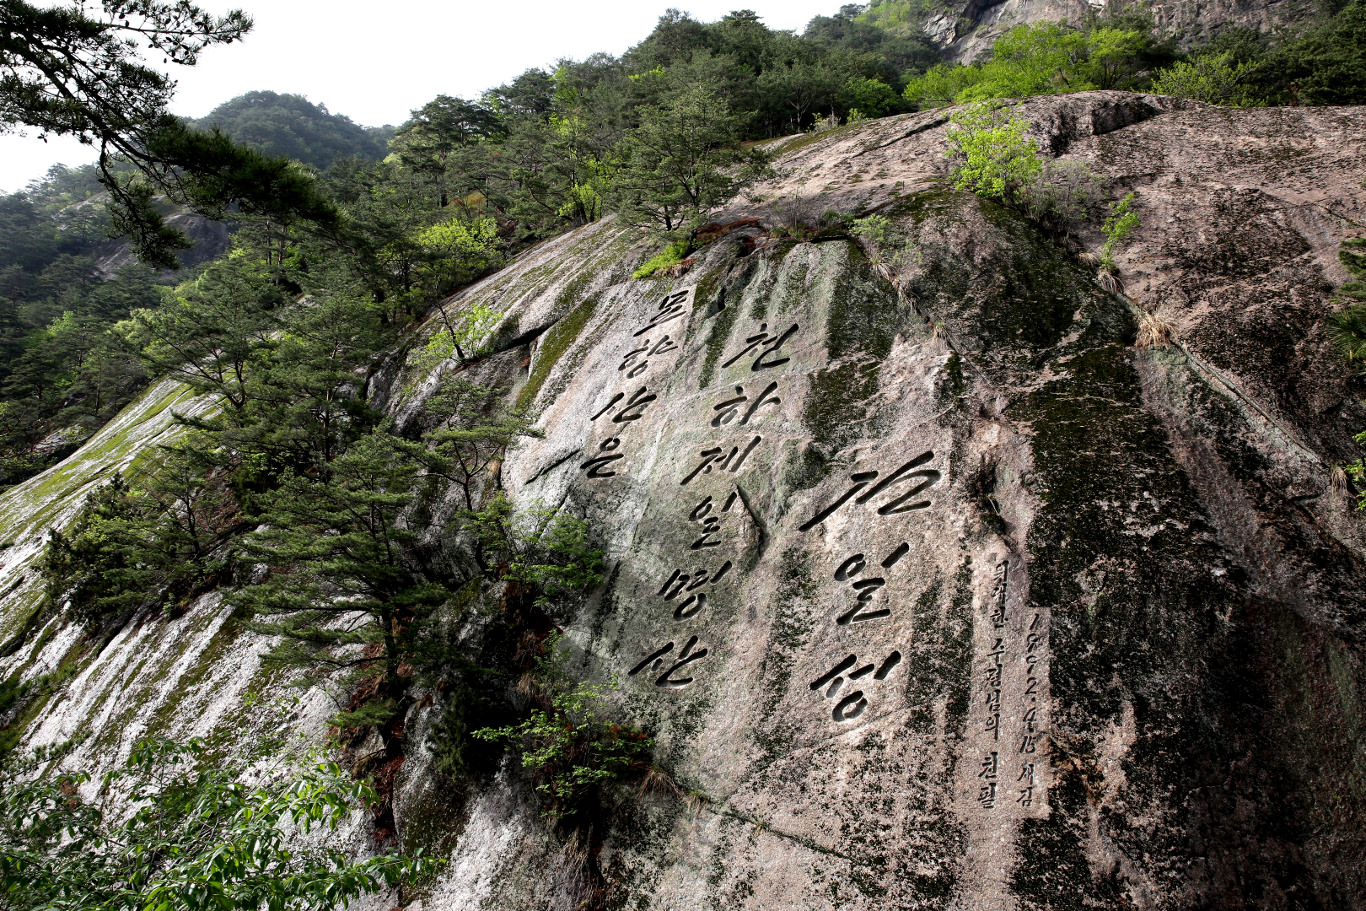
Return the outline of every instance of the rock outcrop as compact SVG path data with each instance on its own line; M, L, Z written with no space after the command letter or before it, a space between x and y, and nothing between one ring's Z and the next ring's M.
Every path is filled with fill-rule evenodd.
M1081 23L1105 11L1107 3L1088 0L960 0L956 2L923 4L920 12L892 30L909 26L922 29L950 60L967 63L982 57L1002 33L1017 25L1058 21ZM1192 3L1179 0L1154 0L1141 6L1151 16L1157 34L1174 37L1185 48L1209 43L1219 32L1233 28L1249 29L1269 33L1297 29L1323 15L1323 8L1305 0L1242 0L1238 2Z
M501 464L501 482L518 502L563 505L590 520L608 554L609 580L564 627L581 674L600 683L618 676L613 709L656 737L656 760L688 795L614 791L592 849L607 884L606 907L639 909L1358 908L1366 881L1366 719L1363 715L1366 526L1334 469L1356 455L1353 433L1366 427L1359 383L1325 337L1342 239L1366 233L1366 112L1356 109L1223 110L1150 96L1097 93L1031 100L1021 108L1047 153L1086 164L1120 194L1134 190L1141 225L1117 256L1124 293L1106 291L1075 250L1100 246L1097 232L1065 245L1004 207L949 188L943 174L944 113L909 115L790 141L762 205L734 202L717 221L759 217L712 242L685 275L656 281L629 278L652 246L608 220L551 241L446 304L494 306L505 314L501 350L470 371L532 407L543 436L522 441ZM316 692L298 704L271 702L260 642L228 621L212 596L178 619L143 618L100 650L60 623L30 624L35 520L1 556L8 673L71 668L29 727L31 746L86 736L71 762L110 761L143 729L250 738L285 725L317 738L328 712ZM423 909L575 908L582 886L578 864L550 832L514 769L460 791L433 771L423 743L433 709L415 709L395 804L400 839L450 856ZM829 229L804 242L772 236L772 212L831 210L888 219L874 246ZM436 377L412 375L395 354L372 382L399 424L410 421ZM48 473L5 495L12 504L65 495ZM98 437L72 460L99 464ZM1136 346L1139 318L1158 328Z

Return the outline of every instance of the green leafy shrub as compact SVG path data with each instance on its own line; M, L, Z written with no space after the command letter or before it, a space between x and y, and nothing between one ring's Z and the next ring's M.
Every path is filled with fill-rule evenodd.
M1135 193L1130 192L1112 206L1109 214L1103 223L1102 232L1106 237L1101 254L1101 266L1107 271L1113 271L1115 267L1113 256L1116 247L1126 239L1139 224L1139 215L1131 209L1136 197Z
M845 83L841 95L841 103L849 112L848 122L854 122L854 112L858 111L863 118L877 118L893 112L897 109L900 99L896 90L880 79L874 78L854 78Z
M475 738L505 744L513 749L524 772L530 776L542 801L543 816L556 821L580 811L602 786L648 768L646 760L654 742L634 728L604 720L598 709L607 691L616 686L615 676L608 686L595 686L571 679L565 671L566 652L560 649L558 636L551 636L546 643L546 652L529 681L534 706L528 717L519 724L496 728L485 728L472 732Z
M648 278L661 271L677 265L684 261L689 251L689 245L687 241L681 240L672 243L649 259L634 271L632 277L638 279Z
M956 188L969 190L981 196L1019 204L1027 188L1033 185L1043 170L1036 144L1024 135L1030 126L1028 122L1011 114L998 104L984 103L969 107L954 114L951 119L953 126L947 134L947 155L953 163L951 174Z
M324 764L293 779L248 787L236 779L244 769L208 759L198 740L185 745L151 739L136 745L124 767L105 775L92 799L81 794L90 777L82 772L32 780L0 778L0 906L11 911L237 911L316 911L343 907L355 899L432 874L439 863L419 856L384 855L354 861L333 847L300 848L288 842L288 831L334 830L358 808L377 799L371 787L346 777L335 764Z
M1249 64L1237 62L1231 52L1199 55L1191 60L1177 62L1171 67L1160 71L1153 82L1152 91L1156 93L1191 99L1211 104L1245 107L1259 104L1248 85L1253 67Z
M1037 95L1125 87L1141 87L1149 61L1161 55L1148 32L1137 28L1102 26L1082 30L1061 22L1046 22L1015 26L996 39L987 60L965 66L941 64L910 80L903 93L905 100L920 109L1006 98L1022 98Z
M227 540L238 524L235 505L221 478L210 478L192 444L167 450L143 468L145 479L134 489L119 476L90 494L78 516L64 533L53 528L41 566L48 596L55 605L66 603L73 617L89 621L151 604L172 603L194 594L228 568L231 556Z
M471 281L504 263L495 220L490 217L461 213L418 231L415 240L422 254L418 273L425 281L426 293L440 295Z
M407 366L419 376L424 376L454 353L461 361L479 359L491 351L492 331L502 318L501 313L483 304L472 302L453 315L449 314L444 305L437 304L438 313L445 331L435 332L422 347L409 356Z
M488 556L499 563L503 580L516 583L536 593L535 602L544 609L563 607L602 579L603 552L592 544L587 524L558 508L537 505L518 511L503 491L498 491L484 508L471 516L469 528Z
M1084 162L1043 159L1035 142L1026 136L1030 123L1013 115L999 103L988 101L954 113L946 142L955 188L970 190L981 197L1000 200L1047 230L1068 236L1089 222L1105 193L1105 181Z

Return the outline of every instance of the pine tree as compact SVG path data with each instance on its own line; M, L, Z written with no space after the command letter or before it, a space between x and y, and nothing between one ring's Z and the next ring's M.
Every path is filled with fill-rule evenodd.
M267 568L265 577L233 597L252 612L256 630L283 638L275 658L299 667L327 667L380 675L382 695L391 711L403 695L411 672L407 667L414 635L427 613L449 595L419 551L417 534L406 521L421 470L421 447L380 430L362 437L315 476L290 475L265 501L261 528L245 541L249 559Z

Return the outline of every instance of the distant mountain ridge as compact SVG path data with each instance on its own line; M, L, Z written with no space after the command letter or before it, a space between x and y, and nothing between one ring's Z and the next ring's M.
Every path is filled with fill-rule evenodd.
M312 103L305 96L264 91L252 91L236 97L220 105L203 118L193 122L200 128L219 127L234 140L268 154L286 156L323 170L337 158L351 155L373 159L384 158L393 127L362 127L344 115L331 113L325 105Z

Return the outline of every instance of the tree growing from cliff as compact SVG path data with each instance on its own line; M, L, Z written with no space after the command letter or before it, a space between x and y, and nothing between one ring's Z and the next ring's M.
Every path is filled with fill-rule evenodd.
M640 126L626 135L619 148L621 163L612 185L612 200L623 217L637 224L660 227L667 231L677 230L728 199L760 174L766 162L760 152L739 149L740 121L723 97L705 84L693 83L671 88L641 113Z
M245 540L247 557L266 569L264 578L241 590L234 599L252 612L258 631L283 638L274 658L297 666L355 670L359 676L377 675L382 683L382 697L392 705L403 696L409 674L403 668L410 655L412 637L424 614L449 594L419 553L417 532L405 519L413 503L422 466L421 444L405 442L381 429L362 438L313 476L289 475L278 489L265 497L261 528Z
M948 156L953 163L952 175L957 189L965 189L987 198L1000 199L1008 203L1021 204L1028 189L1039 177L1043 169L1036 144L1026 136L1029 123L1011 114L997 103L985 102L956 113L951 119L953 126L946 138Z
M91 493L72 524L64 532L53 529L41 567L48 595L55 604L66 604L73 617L90 622L143 607L178 601L197 592L226 568L229 558L224 547L236 528L236 512L223 485L210 479L196 447L203 441L194 441L155 453L141 467L142 478L135 489L119 477Z

